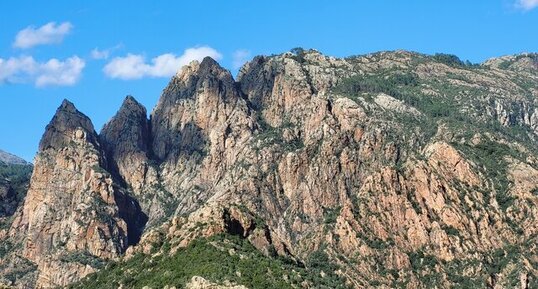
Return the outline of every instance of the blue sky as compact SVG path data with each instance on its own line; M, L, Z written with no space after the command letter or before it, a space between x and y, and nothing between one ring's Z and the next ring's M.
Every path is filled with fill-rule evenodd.
M18 1L0 1L0 149L11 152L31 161L45 127L64 98L71 100L78 108L92 119L97 131L114 115L126 95L132 94L151 111L172 74L189 60L211 55L236 75L238 65L258 54L274 54L283 52L295 47L314 48L328 55L347 56L385 50L405 49L426 53L451 53L474 62L480 62L491 57L524 52L538 52L538 0L468 0L436 1L432 0L308 1L147 1Z

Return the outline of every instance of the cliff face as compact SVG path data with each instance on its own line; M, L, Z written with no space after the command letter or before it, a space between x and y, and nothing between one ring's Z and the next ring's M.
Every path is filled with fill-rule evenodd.
M176 202L174 215L183 215L191 212L217 193L216 187L227 172L227 168L236 164L243 149L249 140L255 123L248 106L231 74L210 58L206 58L200 63L193 62L190 66L184 67L178 75L173 77L151 115L152 142L153 152L160 167L160 173L163 187Z
M10 234L14 238L23 237L21 255L37 265L38 273L37 286L65 285L94 270L81 262L68 262L72 257L78 254L97 259L112 259L124 252L129 243L129 225L122 217L122 210L129 211L132 207L126 200L121 189L116 187L111 177L103 168L106 164L97 136L89 119L75 108L71 102L64 101L47 127L39 147L29 190L22 209L13 222Z
M310 261L321 256L352 287L449 288L455 285L497 288L516 285L523 289L537 286L537 202L538 152L535 144L538 136L538 73L535 54L493 59L481 65L469 65L443 55L429 56L401 51L338 59L312 51L299 50L281 55L255 58L241 69L237 81L214 60L207 58L184 67L168 84L148 121L145 108L128 96L116 116L96 135L90 121L67 102L62 105L45 132L36 161L29 193L11 228L10 237L24 236L23 249L17 254L37 264L39 286L65 285L99 268L94 263L83 265L64 256L74 251L90 258L114 259L126 252L129 259L137 252L153 255L157 249L172 255L195 239L225 233L241 236L266 255L280 254L314 270L317 263ZM317 286L308 280L302 286Z
M103 145L109 163L108 167L124 184L128 184L138 194L140 194L149 169L149 126L146 109L132 97L128 96L124 101L116 116L104 126L100 134L100 140Z

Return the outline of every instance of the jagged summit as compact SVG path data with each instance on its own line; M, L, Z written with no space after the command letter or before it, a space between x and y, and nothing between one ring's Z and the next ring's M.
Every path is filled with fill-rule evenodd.
M135 149L145 151L147 150L149 138L149 126L146 108L141 104L132 96L128 95L123 102L116 115L107 123L106 123L101 131L100 136L101 141L108 153L114 154L118 150L128 150L125 152L132 152L131 149ZM132 148L126 148L132 146Z
M140 106L142 105L131 95L127 95L124 100L122 104L122 108L123 107L131 105L135 105Z
M122 104L115 117L118 117L118 115L125 114L130 114L137 113L135 114L145 113L147 112L145 106L143 105L139 102L132 96L131 95L127 95L122 103Z
M211 67L221 67L219 63L216 60L209 56L205 56L207 57L204 57L200 64L200 66L203 70L204 69Z
M241 93L230 72L221 66L213 58L207 57L200 63L193 61L190 65L183 67L179 75L173 78L164 90L156 106L151 114L152 144L152 151L161 161L169 157L174 158L181 154L196 151L200 152L205 144L209 135L206 135L213 126L223 124L223 120L228 118L238 102L241 101Z
M93 125L90 119L85 115L76 109L75 105L66 99L64 99L62 103L58 108L54 116L51 121L47 126L44 134L39 145L39 150L42 151L49 148L53 148L58 149L68 144L71 139L78 138L83 139L97 146L96 137L96 133Z
M99 136L102 145L109 160L109 170L123 180L125 180L134 187L139 188L139 185L134 185L134 178L142 179L138 174L144 174L147 170L146 166L140 162L146 163L150 141L149 124L146 108L133 97L129 95L125 99L116 115L107 123L104 126Z
M124 192L123 188L117 184L108 170L107 160L97 135L89 118L78 110L70 101L64 100L47 126L39 147L40 151L35 158L34 171L31 178L31 185L24 200L24 204L15 217L10 231L12 235L20 234L20 254L41 267L40 287L48 288L74 281L77 274L88 270L85 264L78 263L64 268L58 260L63 260L66 256L80 254L93 258L108 259L115 258L124 252L128 245L137 242L146 219L137 202ZM127 105L134 105L128 98Z
M77 110L74 104L70 101L66 99L64 99L58 109L59 110L72 112L76 112Z
M191 81L195 78L216 77L222 79L226 78L227 80L233 82L233 78L231 74L228 70L224 68L215 60L207 55L201 62L197 61L193 61L187 65L183 66L172 80L177 79L184 81Z

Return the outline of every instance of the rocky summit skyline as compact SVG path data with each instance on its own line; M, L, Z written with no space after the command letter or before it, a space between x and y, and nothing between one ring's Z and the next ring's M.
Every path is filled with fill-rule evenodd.
M536 139L538 135L538 55L530 53L496 58L475 65L448 54L427 55L404 50L338 58L324 55L316 50L296 49L279 55L256 56L241 68L237 78L210 57L191 62L172 77L148 118L146 108L132 96L127 96L116 114L97 133L90 119L66 99L60 104L42 136L30 181L23 178L18 200L8 193L1 195L12 204L1 218L0 283L13 288L236 288L533 288L537 286L537 239L538 165Z
M28 164L28 162L27 162L23 159L10 153L0 150L0 162L7 164L12 164L21 165Z
M0 289L406 289L538 289L538 37L538 0L438 1L322 1L206 1L40 1L0 1L0 221Z
M178 69L194 60L201 62L204 57L209 56L216 60L236 78L241 66L257 55L281 54L295 47L314 48L325 54L341 58L383 51L406 50L429 54L442 53L454 54L473 63L482 63L491 58L538 51L538 38L534 37L534 27L538 27L538 11L535 0L446 1L442 2L422 0L401 2L340 0L336 3L319 0L313 0L307 4L302 1L275 1L264 3L240 0L221 2L203 0L186 2L164 0L157 2L146 1L135 4L124 0L110 2L66 1L42 2L23 0L0 2L2 32L0 36L0 94L2 98L0 109L0 132L11 137L0 138L0 148L32 163L44 128L60 103L66 98L76 104L78 108L91 118L96 130L100 130L121 104L125 95L132 95L150 111L158 101L161 91Z

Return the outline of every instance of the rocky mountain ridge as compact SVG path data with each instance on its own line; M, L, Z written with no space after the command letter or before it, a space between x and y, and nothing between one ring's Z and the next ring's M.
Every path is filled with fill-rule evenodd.
M334 264L320 271L321 276L336 273L351 288L456 288L503 288L511 285L531 289L536 283L538 256L536 252L538 185L537 139L538 135L538 71L535 53L489 60L481 65L467 64L450 55L429 56L405 51L385 52L346 58L327 57L314 50L297 49L280 55L256 57L240 69L237 80L210 57L186 66L169 82L148 120L145 108L129 95L118 112L97 135L90 120L67 101L62 103L41 140L28 194L3 239L18 245L0 263L5 284L20 287L43 287L66 286L99 269L110 260L130 259L139 254L175 254L197 239L223 234L238 235L267 256L279 256L315 271L319 263ZM304 278L302 286L306 288L327 286ZM120 279L106 286L127 286Z
M0 150L0 162L4 163L5 164L26 165L29 164L28 162L21 158L10 153Z

